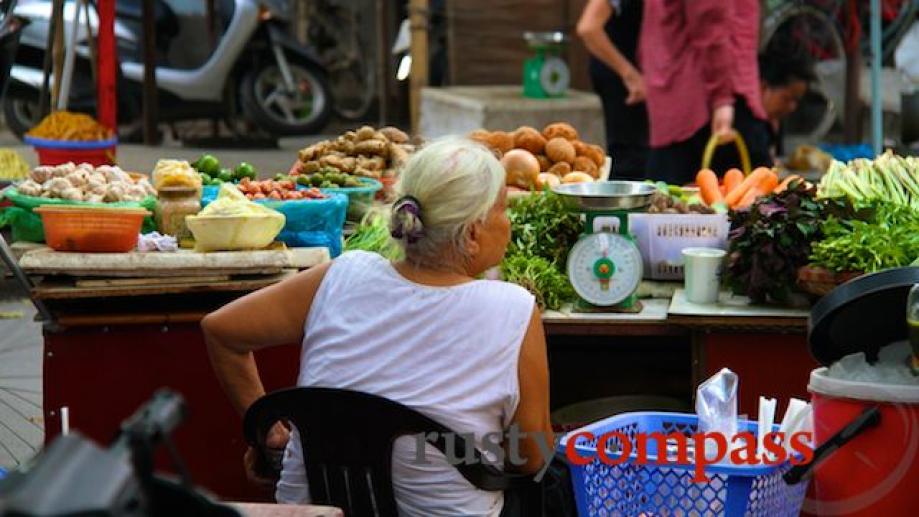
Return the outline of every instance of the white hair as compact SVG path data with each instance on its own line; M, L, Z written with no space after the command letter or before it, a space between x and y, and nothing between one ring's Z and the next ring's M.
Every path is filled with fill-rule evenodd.
M483 146L464 138L446 137L429 143L411 157L405 165L396 188L398 199L409 199L417 204L420 210L417 216L409 211L399 209L399 200L394 206L391 227L394 233L405 234L397 240L405 251L406 260L416 265L443 267L443 263L469 259L466 248L468 229L471 224L484 221L495 204L505 183L505 170L493 153Z

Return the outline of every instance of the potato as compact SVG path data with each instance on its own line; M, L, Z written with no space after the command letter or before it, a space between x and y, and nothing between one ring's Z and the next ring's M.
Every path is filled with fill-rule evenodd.
M588 144L588 148L586 153L584 155L591 159L597 166L602 168L604 166L606 159L606 153L605 149L598 145Z
M502 131L495 131L490 134L488 138L488 143L491 148L499 150L503 153L507 153L514 148L514 137L509 133Z
M575 158L572 166L573 170L585 172L595 179L599 178L599 169L591 159L585 156L580 156Z
M566 175L572 171L571 165L566 162L558 162L550 167L547 172L549 172L561 177Z
M368 126L364 126L356 131L356 137L357 141L364 141L374 139L376 132L372 127Z
M552 166L552 162L543 154L539 154L535 156L540 164L540 170L544 172L549 170Z
M489 142L490 132L482 129L474 130L466 136L471 140L479 143L488 147L492 147Z
M564 122L556 122L546 126L543 131L543 136L548 140L559 137L569 140L575 140L579 139L577 131L569 124Z
M514 147L524 149L536 155L541 154L545 148L546 140L538 131L531 127L523 126L514 131Z
M389 144L379 140L363 140L355 144L354 150L356 154L373 155L387 157L389 150Z
M545 147L545 153L548 158L555 163L560 162L565 162L572 163L576 157L576 154L574 148L569 141L559 136L548 141Z
M399 129L391 126L387 126L378 130L391 142L397 144L402 144L408 142L409 138L407 134Z

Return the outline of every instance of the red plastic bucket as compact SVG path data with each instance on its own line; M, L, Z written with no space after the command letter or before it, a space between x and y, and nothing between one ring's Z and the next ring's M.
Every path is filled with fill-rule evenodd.
M94 166L111 165L116 164L116 153L117 139L98 141L62 141L42 139L27 136L24 140L34 148L38 156L39 165L57 165L70 162L78 164L83 163L88 163Z
M881 416L879 424L860 433L830 455L814 469L814 484L816 501L805 505L806 512L819 515L882 516L914 515L919 505L919 385L895 385L841 380L829 377L827 367L812 371L808 388L812 396L815 436L817 444L822 444L848 424L867 408L879 407Z

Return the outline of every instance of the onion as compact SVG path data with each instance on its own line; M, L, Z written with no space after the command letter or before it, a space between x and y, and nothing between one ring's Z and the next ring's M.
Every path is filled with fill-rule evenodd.
M526 150L518 149L514 149L509 151L502 157L501 162L505 169L506 173L506 184L510 186L515 186L528 189L537 184L537 179L540 172L540 166L538 161L534 155Z
M570 172L562 178L562 183L568 184L569 183L576 183L593 182L594 180L589 174L582 172Z
M552 173L539 173L537 181L537 188L540 190L544 190L547 186L550 190L553 187L558 186L561 182L560 178L556 175Z

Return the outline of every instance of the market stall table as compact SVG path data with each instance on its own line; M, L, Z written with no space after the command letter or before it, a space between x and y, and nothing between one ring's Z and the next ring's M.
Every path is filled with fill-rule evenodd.
M92 274L96 277L39 276L31 296L45 303L55 318L44 329L44 404L46 439L48 443L61 432L61 408L68 407L70 427L106 445L114 436L121 421L161 387L170 387L184 396L189 408L188 420L175 433L175 443L194 481L225 499L266 500L271 496L246 483L241 461L245 446L242 438L240 418L232 408L212 372L199 324L203 315L251 291L275 283L299 270L330 260L326 248L208 254L207 258L183 253L139 258L133 254L83 255L83 260L74 260L74 255L33 248L21 256L20 263L32 276L53 273ZM258 352L256 357L267 391L294 384L299 364L299 343ZM165 469L170 464L163 455L158 466ZM200 268L203 259L208 267Z
M137 285L137 278L41 279L32 295L47 304L56 322L45 327L44 406L48 441L60 433L60 408L69 407L70 426L105 444L113 436L119 423L158 388L167 385L185 396L190 410L188 421L175 432L176 443L196 482L226 499L265 500L271 496L247 483L240 463L244 448L238 416L230 405L212 373L198 322L206 313L254 289L276 282L294 272L282 267L281 272L224 279L221 269L209 270L210 280L198 282L161 276L149 285ZM649 387L666 386L667 393L691 402L695 384L724 366L734 369L741 377L741 413L754 414L756 396L763 394L785 400L791 396L806 397L806 375L814 367L805 347L806 320L801 313L777 314L755 308L738 314L718 315L682 311L671 298L643 299L644 310L636 314L584 314L566 309L544 313L544 324L548 338L554 402L569 403L605 395L645 393ZM256 353L265 388L269 391L294 384L298 370L299 344L293 344ZM566 371L568 343L578 344L597 339L600 345L588 348L596 375ZM43 249L34 250L19 261L28 265L31 273L61 272L61 256L35 263ZM610 376L608 365L622 366L627 347L634 344L632 353L646 356ZM671 376L642 367L663 362L680 370ZM314 255L312 264L328 260L327 254ZM85 270L88 260L77 265Z

